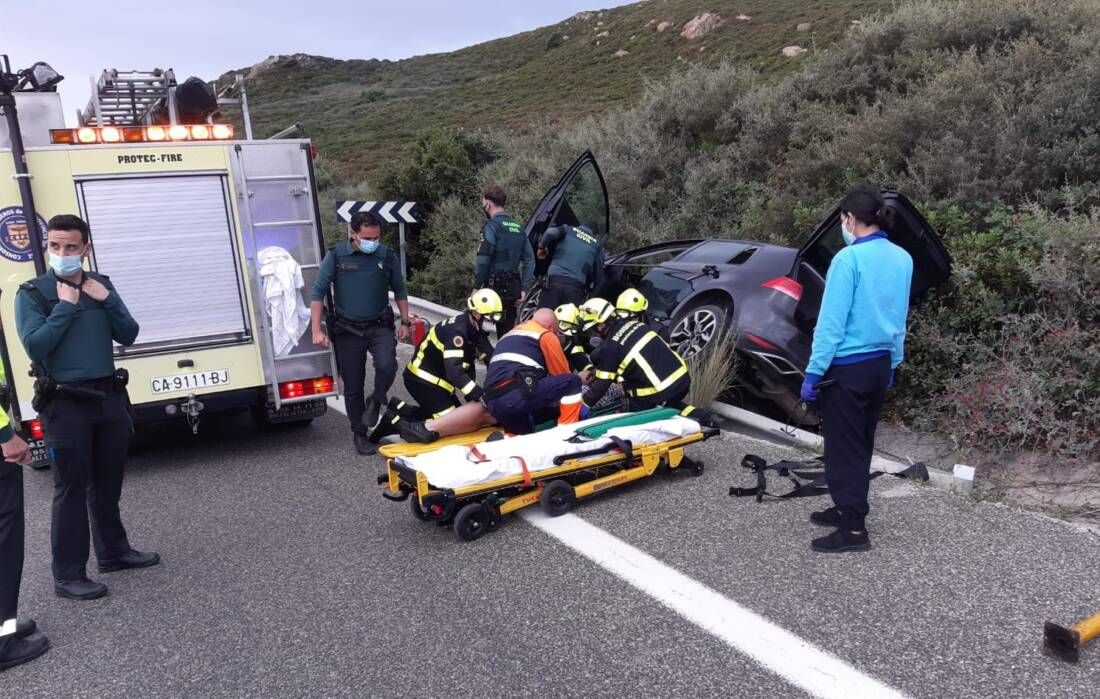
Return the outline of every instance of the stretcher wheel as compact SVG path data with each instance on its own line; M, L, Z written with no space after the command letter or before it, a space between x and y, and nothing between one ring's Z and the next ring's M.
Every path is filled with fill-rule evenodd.
M490 512L480 503L470 503L460 509L454 521L454 529L458 537L464 541L474 541L490 530Z
M564 480L554 480L547 484L540 497L540 503L545 513L552 517L556 517L566 513L571 509L575 501L575 492L573 487Z
M414 517L421 521L427 521L429 518L428 514L421 506L418 498L414 492L409 498L410 508Z

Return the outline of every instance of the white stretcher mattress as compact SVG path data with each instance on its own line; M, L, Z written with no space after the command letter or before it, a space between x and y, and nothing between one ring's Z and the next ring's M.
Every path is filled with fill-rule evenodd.
M450 489L494 481L504 478L523 474L523 464L518 457L522 457L530 474L536 478L539 471L555 468L554 457L593 449L609 445L611 436L630 441L635 447L663 442L701 432L699 424L693 420L677 416L640 425L612 428L603 436L586 441L567 442L580 428L607 421L608 417L603 416L578 423L560 426L538 433L479 443L476 447L486 460L478 463L468 446L450 445L431 452L412 457L398 457L396 462L423 473L434 487Z

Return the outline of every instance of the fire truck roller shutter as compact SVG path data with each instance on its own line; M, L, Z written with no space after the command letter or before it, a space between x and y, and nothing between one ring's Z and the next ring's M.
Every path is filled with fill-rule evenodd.
M179 349L247 341L250 337L236 244L228 203L228 191L223 175L189 175L90 180L79 183L83 211L90 227L95 268L110 277L141 328L137 344L126 353L144 350Z

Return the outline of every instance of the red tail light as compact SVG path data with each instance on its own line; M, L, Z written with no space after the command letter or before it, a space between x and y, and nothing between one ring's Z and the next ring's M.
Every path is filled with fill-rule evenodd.
M759 337L749 333L745 333L745 337L746 337L751 341L761 347L772 350L778 349L777 346Z
M313 379L298 381L284 382L279 384L279 392L282 400L286 400L315 395L331 393L334 389L334 381L332 377L321 377Z
M24 422L23 425L26 431L32 439L39 440L44 438L44 430L41 421L38 419L34 419L29 421Z
M803 289L802 285L789 277L781 276L764 282L762 286L782 293L790 297L795 300L800 300Z

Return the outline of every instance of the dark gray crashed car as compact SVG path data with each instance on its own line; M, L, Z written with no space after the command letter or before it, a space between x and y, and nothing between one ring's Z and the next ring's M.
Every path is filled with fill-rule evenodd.
M834 255L844 247L837 208L806 237L801 249L750 241L708 238L662 242L610 256L606 264L606 282L595 294L613 301L623 289L634 286L648 298L652 318L667 326L671 344L687 358L697 354L724 336L731 338L740 359L738 385L755 396L770 401L786 414L795 415L799 389L808 360L826 273ZM606 185L593 155L586 151L545 195L524 228L533 246L549 226L586 224L605 240L611 230ZM897 223L889 239L907 250L915 261L911 301L918 301L929 289L949 279L952 261L940 238L916 208L902 193L883 191L888 206L897 212ZM539 260L534 282L524 306L525 316L534 310L545 279L547 260Z

